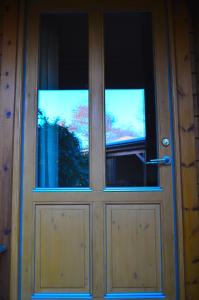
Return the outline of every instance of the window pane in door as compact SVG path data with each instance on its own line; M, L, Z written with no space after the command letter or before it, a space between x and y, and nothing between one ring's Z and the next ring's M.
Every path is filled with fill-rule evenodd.
M158 186L158 171L156 166L146 164L147 161L157 157L156 128L156 116L153 59L152 26L151 13L131 12L107 12L104 19L105 65L105 107L106 141L106 187L123 187L154 186Z
M67 14L46 14L41 17L40 28L41 32L40 37L39 74L38 107L37 150L37 187L47 188L66 187L89 187L89 121L88 117L89 113L88 62L88 18L87 14L81 13L69 13Z

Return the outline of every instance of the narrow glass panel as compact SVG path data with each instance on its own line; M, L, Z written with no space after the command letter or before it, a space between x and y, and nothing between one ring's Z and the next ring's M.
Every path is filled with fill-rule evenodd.
M82 13L71 13L69 14L53 14L43 15L41 19L40 50L38 104L37 156L37 187L51 188L62 187L89 187L89 142L88 109L89 105L88 78L88 19L86 14Z
M105 13L105 101L106 135L106 187L121 187L158 186L158 171L156 166L146 164L146 161L157 157L156 134L156 114L155 103L154 80L153 57L152 30L151 13L137 13L131 12L115 13Z

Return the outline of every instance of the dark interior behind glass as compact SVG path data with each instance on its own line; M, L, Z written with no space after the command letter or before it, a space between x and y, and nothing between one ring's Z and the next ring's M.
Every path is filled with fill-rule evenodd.
M146 161L157 157L156 122L156 116L154 80L153 44L152 31L152 19L150 13L136 12L106 12L104 19L105 62L105 111L106 117L106 187L119 187L154 186L158 185L158 171L156 166L147 165ZM120 111L120 115L115 108L116 106Z

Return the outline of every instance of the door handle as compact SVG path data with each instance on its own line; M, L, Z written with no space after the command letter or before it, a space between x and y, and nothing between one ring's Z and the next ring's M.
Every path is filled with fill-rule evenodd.
M152 159L149 161L144 164L151 165L171 165L172 160L170 156L164 155L166 156L164 156L161 158Z

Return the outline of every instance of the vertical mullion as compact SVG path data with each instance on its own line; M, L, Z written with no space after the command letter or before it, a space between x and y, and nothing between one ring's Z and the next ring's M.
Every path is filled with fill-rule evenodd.
M89 31L89 49L90 85L90 146L90 182L91 188L95 191L103 191L105 179L105 160L104 137L104 80L103 72L104 74L103 57L103 16L102 11L98 8L92 10L90 14ZM95 298L102 298L105 292L104 281L104 204L99 201L97 196L93 204L93 230L92 245L93 255L92 264L93 262L92 271L92 296Z
M103 16L101 11L96 9L91 11L89 21L89 56L90 96L90 153L90 185L93 190L102 190L104 186L105 178L105 161L104 138L104 80L103 44Z

